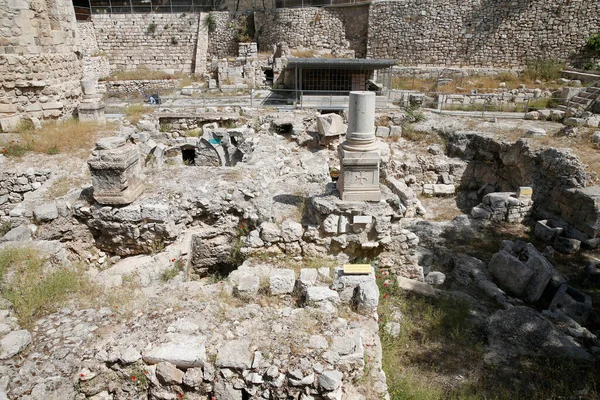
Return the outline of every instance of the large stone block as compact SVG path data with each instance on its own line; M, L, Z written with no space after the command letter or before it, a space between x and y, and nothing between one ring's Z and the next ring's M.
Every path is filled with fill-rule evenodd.
M125 142L124 138L117 137L99 139L88 163L92 177L92 182L94 190L94 197L99 204L114 205L123 205L130 204L141 194L143 187L140 178L139 154L135 145Z

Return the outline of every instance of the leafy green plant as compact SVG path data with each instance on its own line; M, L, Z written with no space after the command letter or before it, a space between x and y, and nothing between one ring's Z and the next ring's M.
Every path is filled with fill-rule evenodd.
M156 31L157 27L156 23L153 22L149 24L146 30L146 34L154 34Z
M600 32L587 38L586 43L587 48L593 51L600 52Z
M213 13L208 13L205 18L204 20L204 24L207 28L210 33L214 32L216 30L217 24L216 18Z
M414 123L424 121L425 117L424 113L421 111L419 106L415 105L409 105L404 108L405 111L409 120L409 121Z

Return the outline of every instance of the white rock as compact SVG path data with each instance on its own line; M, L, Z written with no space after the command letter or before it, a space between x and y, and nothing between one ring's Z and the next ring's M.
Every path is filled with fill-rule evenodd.
M303 232L303 228L301 224L292 220L283 221L281 229L283 241L287 243L292 242L298 241L302 238Z
M334 370L329 370L323 372L319 377L319 383L320 387L326 391L333 391L337 389L341 386L343 376L342 372Z
M155 345L143 352L142 357L144 361L150 364L156 364L160 362L169 362L178 367L185 368L203 366L206 359L206 351L204 342L202 337L189 335L177 334L168 334L169 341L165 343Z
M18 330L10 333L3 337L0 341L0 360L8 359L16 355L25 349L32 341L32 337L30 333L26 330Z
M288 269L275 269L269 274L270 293L273 295L285 294L292 293L294 288L295 282L295 274L294 270Z

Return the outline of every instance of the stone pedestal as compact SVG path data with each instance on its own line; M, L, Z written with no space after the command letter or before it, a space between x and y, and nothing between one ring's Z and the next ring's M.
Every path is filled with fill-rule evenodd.
M126 205L131 203L141 194L143 187L140 178L140 170L139 155L136 146L128 142L122 137L111 137L101 139L96 143L96 147L88 161L88 165L90 169L94 191L94 199L99 203L105 205Z
M106 121L104 110L105 106L102 100L102 95L97 94L96 81L92 80L82 80L83 97L78 107L78 112L79 120L85 122L91 122L89 121L105 123Z
M351 92L349 99L348 128L345 142L341 144L338 150L341 168L337 186L341 199L345 201L373 201L377 202L381 200L381 193L379 185L379 165L380 155L376 144L374 120L375 110L375 92L359 91L361 92Z

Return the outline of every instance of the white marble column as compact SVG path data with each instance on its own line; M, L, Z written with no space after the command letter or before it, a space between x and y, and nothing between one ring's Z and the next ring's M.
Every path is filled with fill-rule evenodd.
M337 187L340 194L340 198L345 201L381 201L381 192L379 186L379 165L380 155L376 144L374 119L375 113L375 92L359 91L349 93L348 129L345 142L342 143L338 149L341 167L340 176L337 183Z

